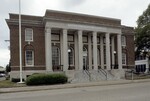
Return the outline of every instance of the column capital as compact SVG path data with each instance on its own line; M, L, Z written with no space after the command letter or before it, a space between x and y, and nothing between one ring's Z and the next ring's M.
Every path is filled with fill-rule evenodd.
M49 27L45 27L45 32L47 33L51 33L51 28Z
M69 30L65 29L62 29L63 34L67 34L67 31Z
M110 35L110 33L108 32L106 32L106 35Z
M93 36L97 36L97 32L95 31L92 32Z
M82 34L82 30L78 30L78 34Z

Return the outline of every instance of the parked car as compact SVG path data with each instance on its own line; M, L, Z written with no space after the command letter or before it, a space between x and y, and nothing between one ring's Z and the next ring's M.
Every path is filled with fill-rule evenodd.
M6 75L7 74L1 73L0 72L0 77L5 77Z

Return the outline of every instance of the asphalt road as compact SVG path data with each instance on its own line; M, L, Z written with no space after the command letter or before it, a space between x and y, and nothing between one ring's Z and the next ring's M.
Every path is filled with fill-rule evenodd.
M140 83L126 84L118 85L100 86L87 87L75 88L62 89L50 90L36 91L26 92L10 93L0 94L0 101L150 101L150 82L143 82L145 83Z

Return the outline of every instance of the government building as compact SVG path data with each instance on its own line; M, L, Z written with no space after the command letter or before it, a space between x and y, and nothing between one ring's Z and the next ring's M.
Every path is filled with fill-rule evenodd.
M51 10L47 10L44 16L21 15L21 26L22 32L21 30L22 44L22 57L23 75L23 79L35 73L64 73L73 81L87 81L83 79L89 78L94 81L101 80L97 78L101 78L102 80L107 79L112 75L117 75L120 79L123 75L123 71L127 68L131 68L135 65L134 60L134 29L131 27L121 25L121 20L119 19L110 18L98 16L68 12ZM8 25L10 30L10 41L11 69L10 78L19 78L19 25L18 14L9 14L9 19L5 19Z

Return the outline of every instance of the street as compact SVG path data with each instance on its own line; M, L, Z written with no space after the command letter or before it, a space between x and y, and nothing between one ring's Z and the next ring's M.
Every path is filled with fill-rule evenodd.
M12 93L8 93L0 94L0 101L150 101L150 82L145 82L143 83L137 83L127 84L117 85L99 86L88 87L74 88L62 89L48 90L38 91L24 92Z

